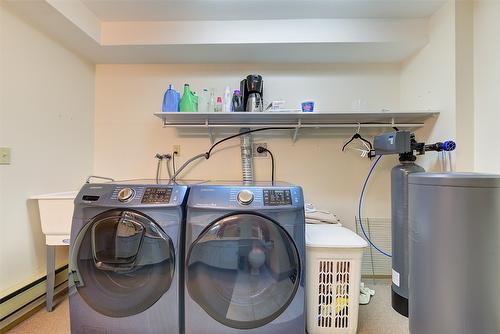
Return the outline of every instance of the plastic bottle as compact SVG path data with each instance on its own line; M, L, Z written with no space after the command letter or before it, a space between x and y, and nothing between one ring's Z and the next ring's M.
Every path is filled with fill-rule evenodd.
M174 86L170 84L168 89L167 90L164 95L162 107L162 111L165 112L178 112L179 110L180 94L172 87Z
M205 113L209 111L210 96L209 95L208 89L203 89L200 95L198 103L198 112L203 112Z
M180 101L180 108L179 108L181 112L196 112L198 108L198 98L190 89L189 83L184 85L184 90L182 98Z
M219 112L221 112L223 109L223 104L222 97L220 96L218 96L217 99L216 111Z
M240 90L234 90L233 96L232 99L232 107L231 111L235 112L244 111L243 108L243 102Z
M231 112L232 98L231 90L229 86L226 86L224 95L223 110L225 112Z
M217 107L216 104L215 94L213 89L211 89L210 92L209 104L208 111L211 112L216 112Z

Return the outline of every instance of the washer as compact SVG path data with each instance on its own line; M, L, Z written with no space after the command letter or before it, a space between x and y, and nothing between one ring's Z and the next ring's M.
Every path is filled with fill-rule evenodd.
M75 199L75 208L71 232L70 265L70 308L71 330L73 334L86 333L158 333L177 334L183 329L179 305L182 297L179 288L182 277L179 262L181 255L182 228L188 187L184 185L162 185L152 181L139 180L134 182L121 183L85 184Z
M188 201L186 227L185 300L185 334L266 333L304 334L305 330L305 317L304 312L305 226L303 193L300 187L282 184L275 186L262 184L250 186L231 184L215 185L206 184L192 187Z

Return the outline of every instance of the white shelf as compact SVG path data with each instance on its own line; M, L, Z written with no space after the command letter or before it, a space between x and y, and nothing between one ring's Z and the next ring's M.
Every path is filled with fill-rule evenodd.
M307 128L353 128L357 127L366 128L388 128L395 127L409 129L416 129L424 126L426 120L439 116L439 111L414 111L410 112L315 112L311 113L293 112L260 112L256 113L242 112L199 113L195 112L162 112L153 114L162 120L164 127L185 128L206 128L212 141L214 140L213 128L240 128L247 127L251 128L268 127L290 128L294 130L293 137L294 142L300 129Z

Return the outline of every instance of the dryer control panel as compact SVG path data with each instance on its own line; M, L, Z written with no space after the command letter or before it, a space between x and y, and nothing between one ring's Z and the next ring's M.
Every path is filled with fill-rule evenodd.
M264 205L267 206L275 206L288 205L292 205L292 201L291 192L289 189L264 189L263 192Z
M304 204L302 190L299 186L281 185L272 186L244 185L236 186L230 185L197 185L192 187L190 193L188 201L188 206L193 207L208 208L222 208L242 210L249 210L262 209L277 210L287 208L295 208L299 209L303 208Z

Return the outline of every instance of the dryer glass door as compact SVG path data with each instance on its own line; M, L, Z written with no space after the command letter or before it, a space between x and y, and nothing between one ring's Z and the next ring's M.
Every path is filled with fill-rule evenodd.
M187 286L190 297L213 318L224 325L239 329L248 329L261 327L278 317L287 307L293 299L299 285L300 262L298 252L289 234L277 223L265 217L255 214L234 214L210 224L191 245L187 259Z
M124 317L139 313L149 308L169 289L173 279L175 264L175 255L173 242L151 218L137 212L125 210L110 210L95 217L83 228L75 242L73 260L76 264L77 272L72 274L78 277L75 282L78 292L90 307L102 314L112 317Z

